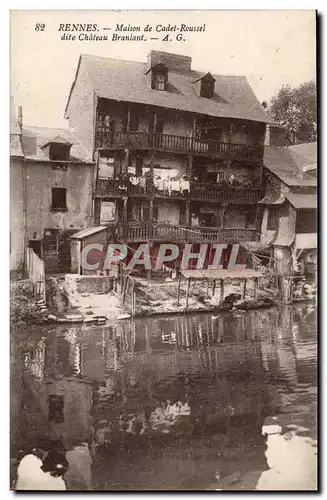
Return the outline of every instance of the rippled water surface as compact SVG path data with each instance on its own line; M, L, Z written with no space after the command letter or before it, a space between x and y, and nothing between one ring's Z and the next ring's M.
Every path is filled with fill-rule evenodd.
M22 348L23 380L21 391L15 390L12 414L12 440L32 443L36 435L58 436L64 441L89 439L92 432L98 442L93 471L94 489L135 490L190 490L239 489L254 490L258 484L274 489L291 482L294 487L312 489L316 486L302 475L299 464L292 476L290 471L285 480L282 457L291 452L293 456L302 458L303 468L315 474L317 394L317 342L315 309L309 304L256 311L227 313L215 316L208 314L178 316L122 321L115 325L103 327L57 327L35 330ZM263 425L272 430L272 425L280 426L283 436L262 436ZM52 397L56 402L50 409L49 401ZM12 373L17 368L14 359Z

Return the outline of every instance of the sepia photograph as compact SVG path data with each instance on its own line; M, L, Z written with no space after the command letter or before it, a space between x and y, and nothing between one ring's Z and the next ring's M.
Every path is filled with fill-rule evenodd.
M15 491L207 492L212 491L318 491L317 210L317 11L311 10L10 10L10 18L10 256L10 445L8 489Z

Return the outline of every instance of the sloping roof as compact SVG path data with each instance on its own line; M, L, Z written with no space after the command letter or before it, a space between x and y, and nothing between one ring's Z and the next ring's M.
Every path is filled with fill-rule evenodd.
M55 136L57 137L51 138L49 141L47 138L46 142L40 147L44 147L49 144L53 143L69 145L72 145L72 142L71 142L59 135Z
M313 194L301 194L287 193L286 196L287 200L292 204L294 208L299 209L316 209L317 207L317 196Z
M23 126L23 146L24 156L27 158L40 161L49 161L49 158L46 153L42 148L50 142L55 142L58 137L61 143L67 143L72 144L70 152L70 161L86 163L92 162L90 155L70 130L64 129L52 128L29 126Z
M225 269L220 269L218 270L181 270L180 272L185 278L198 279L198 280L203 279L236 279L257 278L263 276L259 271L255 271L251 269L233 269L229 270Z
M270 123L270 119L256 97L245 76L212 75L215 80L215 96L210 99L197 96L192 82L203 76L203 72L189 71L169 70L169 91L157 91L150 88L145 72L148 68L146 63L87 55L81 55L79 61L75 78L70 93L71 94L78 76L80 65L84 64L95 94L99 97L120 101L140 103L207 115L215 117L226 117L252 120L266 123ZM70 95L65 109L68 110Z
M295 239L295 247L298 249L316 249L317 247L317 233L304 233L300 234L296 234Z
M108 229L107 228L106 226L98 226L96 227L84 229L70 236L71 239L83 239L90 236L101 232Z
M285 197L282 193L280 196L272 196L274 195L264 197L264 198L259 201L258 200L258 204L269 205L282 205L285 201Z
M311 169L317 168L317 142L313 142L309 143L305 143L289 146L288 150L290 150L294 160L298 166L302 171L313 170Z
M308 187L317 185L317 180L311 176L302 171L295 161L294 156L290 148L274 147L266 147L264 149L264 166L279 178L284 183L289 186L306 186Z

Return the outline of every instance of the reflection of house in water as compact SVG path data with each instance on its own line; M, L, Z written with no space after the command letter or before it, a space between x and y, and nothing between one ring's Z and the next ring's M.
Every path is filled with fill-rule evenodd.
M248 319L241 315L238 319L236 328L232 326L229 317L210 317L206 315L195 318L184 316L168 319L157 318L153 320L129 322L119 324L118 338L107 340L106 361L106 385L100 388L99 407L99 420L110 415L118 415L125 411L136 412L140 405L151 411L163 400L180 401L190 400L192 415L208 413L214 420L223 420L232 416L259 416L264 407L264 382L260 343L248 338ZM108 344L112 348L109 356ZM171 342L166 342L168 335ZM114 395L114 380L116 384Z
M34 439L38 437L44 437L59 438L63 440L87 440L89 436L90 420L90 412L92 405L92 382L75 376L80 371L80 344L75 341L75 335L61 335L57 337L49 335L48 339L35 342L34 349L30 348L25 357L25 365L27 369L24 375L25 394L23 408L23 425L22 434L26 440L32 444ZM43 349L43 356L40 357L41 345ZM70 334L74 331L65 330Z

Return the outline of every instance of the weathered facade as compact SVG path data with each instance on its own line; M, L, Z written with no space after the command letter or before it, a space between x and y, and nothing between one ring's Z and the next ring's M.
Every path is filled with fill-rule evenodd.
M263 213L261 233L261 243L272 246L274 254L276 270L280 274L288 275L293 272L292 266L297 262L305 274L308 263L316 264L317 238L317 208L316 179L303 170L303 157L298 157L291 148L266 147L264 160L265 166L265 181L266 187L265 196L259 203L265 207Z
M270 121L244 77L203 74L191 69L191 58L152 50L146 63L133 62L89 56L81 56L66 108L66 117L77 135L95 159L97 167L93 192L94 208L93 225L116 225L116 239L132 245L143 241L184 243L237 243L241 241L256 241L260 240L261 208L256 205L263 196L263 157L266 123Z
M11 268L14 272L24 261L25 248L30 245L36 253L44 259L46 271L68 271L70 267L70 251L69 236L83 228L90 226L92 222L92 189L94 174L94 166L84 149L71 133L63 129L49 129L38 127L23 127L17 122L18 132L17 138L21 148L21 157L11 156Z

